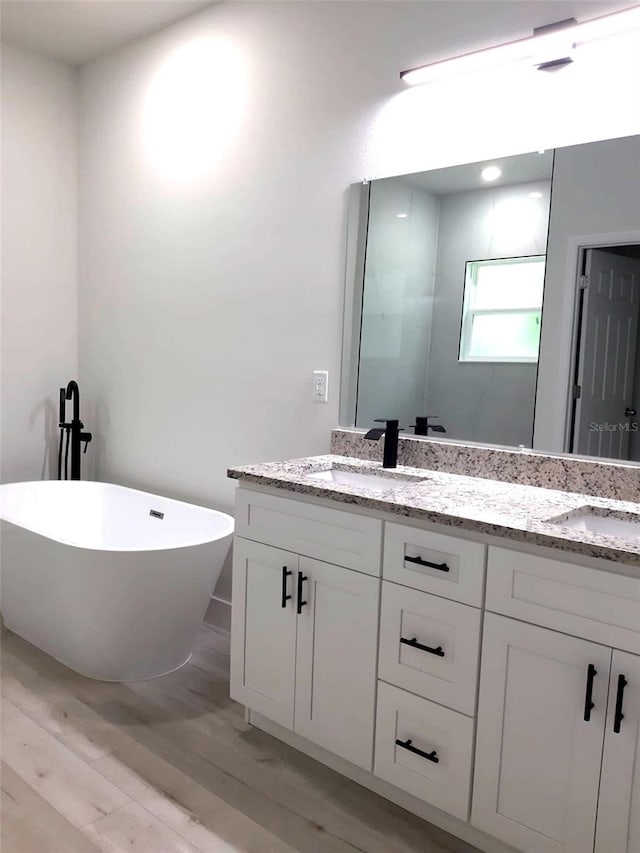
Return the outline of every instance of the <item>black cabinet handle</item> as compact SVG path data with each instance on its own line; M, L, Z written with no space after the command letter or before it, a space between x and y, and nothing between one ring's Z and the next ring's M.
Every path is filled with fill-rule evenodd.
M621 727L621 722L624 718L623 712L622 714L624 694L624 690L628 683L624 675L620 674L618 680L616 700L613 729L614 733L620 733Z
M297 582L297 613L301 614L303 606L307 604L307 601L302 599L302 591L303 583L309 578L301 573L299 571Z
M590 721L591 715L591 711L595 706L592 700L594 678L597 674L597 671L594 665L590 664L588 666L586 688L584 712L584 721Z
M404 557L405 562L413 563L445 572L449 572L450 570L449 566L445 563L436 563L429 561L425 560L418 556L414 557L408 556Z
M292 575L293 572L286 567L288 566L282 566L282 597L281 604L282 608L286 608L286 602L292 598L291 594L287 594L287 578Z
M432 654L440 657L444 657L445 653L441 646L435 648L426 646L418 643L417 638L407 639L401 636L400 643Z
M427 753L419 749L412 745L412 740L410 739L403 741L396 739L395 744L434 763L439 763L439 758L435 749L431 753Z

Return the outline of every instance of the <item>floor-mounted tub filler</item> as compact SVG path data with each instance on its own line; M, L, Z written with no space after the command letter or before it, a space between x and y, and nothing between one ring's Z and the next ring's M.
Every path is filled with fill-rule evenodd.
M224 513L111 484L85 481L44 481L0 485L1 610L6 627L78 672L94 679L120 681L150 678L172 671L186 662L229 549L234 527L233 518Z

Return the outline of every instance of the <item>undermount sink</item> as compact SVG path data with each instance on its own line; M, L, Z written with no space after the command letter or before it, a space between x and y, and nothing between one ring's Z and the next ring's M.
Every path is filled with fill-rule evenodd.
M550 519L552 523L560 525L564 527L597 534L627 538L640 538L640 515L635 515L631 513L616 512L615 514L605 514L608 512L598 507L583 507L559 519Z
M362 473L334 467L307 475L308 479L331 483L337 485L355 486L369 490L382 492L424 482L428 478L423 478L413 475L399 473L394 476L387 476L375 473Z

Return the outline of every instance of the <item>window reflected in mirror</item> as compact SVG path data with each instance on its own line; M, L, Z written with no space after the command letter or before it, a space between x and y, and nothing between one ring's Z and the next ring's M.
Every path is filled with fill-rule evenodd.
M474 261L470 261L466 264L459 358L461 362L537 362L538 357L545 267L545 255L538 256Z

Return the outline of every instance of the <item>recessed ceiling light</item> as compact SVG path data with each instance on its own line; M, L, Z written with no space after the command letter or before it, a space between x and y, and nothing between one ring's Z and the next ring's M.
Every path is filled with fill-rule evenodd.
M498 167L494 166L489 166L482 169L481 176L485 181L490 182L495 180L501 176L502 172Z
M406 219L408 216L408 214L406 213L399 213L398 215L397 213L397 218L402 219Z
M538 199L542 198L542 193L538 191L533 191L528 194L528 198L531 199Z

